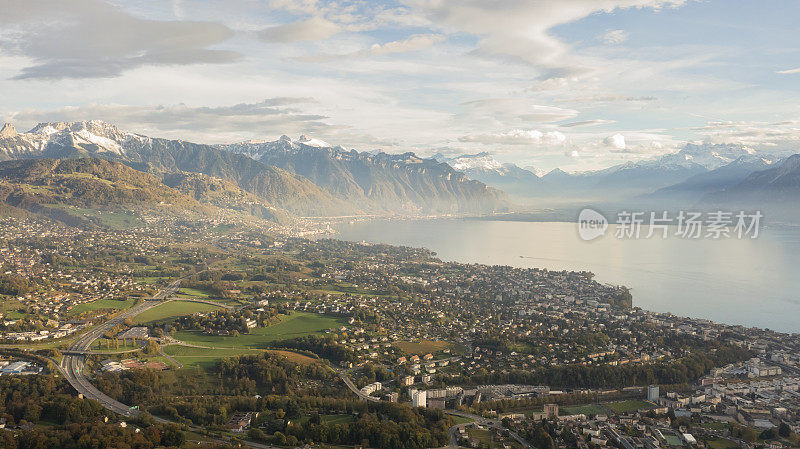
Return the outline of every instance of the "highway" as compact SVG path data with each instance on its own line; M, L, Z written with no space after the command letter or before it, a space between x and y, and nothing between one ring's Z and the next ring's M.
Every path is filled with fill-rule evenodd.
M135 417L138 413L138 409L133 409L129 406L119 402L101 392L91 384L85 373L85 360L92 343L105 333L124 321L160 304L178 291L182 279L178 279L170 284L154 296L152 300L145 301L92 328L73 342L67 351L64 351L64 356L59 367L66 378L76 391L86 397L97 401L107 409L119 414L129 417Z

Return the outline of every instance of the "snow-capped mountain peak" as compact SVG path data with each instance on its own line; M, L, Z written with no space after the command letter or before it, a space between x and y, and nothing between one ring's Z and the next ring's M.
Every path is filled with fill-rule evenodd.
M456 170L461 171L473 170L496 171L502 169L503 164L496 160L489 153L483 152L471 155L464 155L454 158L446 160L447 163Z
M310 137L306 135L301 135L298 142L304 145L309 146L323 148L329 148L333 146L320 139Z
M0 138L5 141L4 150L10 158L20 157L30 154L42 152L51 147L68 148L81 154L92 155L100 153L112 153L120 155L124 155L124 150L120 143L136 139L144 138L135 134L121 131L115 126L99 120L89 120L74 122L46 122L37 124L30 131L23 133L17 133L13 126L9 124L5 125L0 133Z

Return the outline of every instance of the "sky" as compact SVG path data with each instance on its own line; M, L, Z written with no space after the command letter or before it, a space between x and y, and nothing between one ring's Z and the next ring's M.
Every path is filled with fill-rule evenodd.
M108 0L0 0L0 118L25 131L39 122L101 119L138 134L208 143L223 143L306 134L349 149L454 156L488 151L498 160L541 169L591 170L674 152L687 142L742 144L763 152L800 151L800 34L795 31L800 2L764 0L415 0L384 1L248 0Z

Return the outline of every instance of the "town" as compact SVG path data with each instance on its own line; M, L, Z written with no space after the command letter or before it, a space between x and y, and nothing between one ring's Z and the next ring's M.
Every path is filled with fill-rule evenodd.
M420 436L414 447L656 448L661 447L797 447L800 422L800 336L641 310L626 288L598 283L591 273L443 262L424 249L303 238L291 233L224 222L161 223L133 230L82 229L34 220L6 218L0 228L1 347L0 380L52 376L61 373L78 384L90 380L98 392L74 390L65 382L62 394L105 404L107 416L129 429L146 429L152 418L184 424L199 444L220 438L230 444L289 446L317 444L392 448L391 430L370 427L400 413L414 413L409 423ZM4 432L27 432L39 418L22 408L10 409L0 401ZM65 365L76 356L79 370Z

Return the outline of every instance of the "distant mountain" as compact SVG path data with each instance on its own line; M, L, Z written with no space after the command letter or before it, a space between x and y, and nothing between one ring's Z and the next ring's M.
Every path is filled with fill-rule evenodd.
M699 200L706 194L713 192L726 190L738 184L752 173L770 168L779 160L776 156L748 154L738 158L728 164L709 171L695 175L680 183L660 189L647 196L652 199L678 201L684 204L693 204Z
M608 199L622 200L647 197L653 193L686 182L690 179L698 179L710 171L718 169L740 159L746 161L755 158L754 151L740 145L687 144L680 151L662 156L657 159L629 162L601 170L571 174L555 169L541 178L543 194L551 197L556 196L572 200L581 199L589 200ZM731 167L730 176L735 176L736 171ZM712 179L716 176L723 177L723 173L712 175Z
M462 213L481 214L507 210L508 206L506 195L502 192L470 179L446 164L430 159L422 159L411 153L396 154L360 152L331 146L324 142L304 137L297 141L284 136L275 141L253 141L227 145L220 145L216 147L231 153L242 154L266 164L272 165L307 178L336 196L364 210L379 213Z
M708 144L710 143L697 144L687 143L680 151L662 156L659 160L661 163L672 164L693 163L704 167L709 170L713 170L729 164L739 158L753 156L757 153L754 150L742 145L732 144Z
M538 192L541 182L539 176L534 172L511 163L502 163L496 160L493 156L486 152L464 155L452 158L440 158L439 160L448 164L455 170L465 174L468 178L479 181L517 197L525 197Z
M455 213L482 214L506 209L508 205L505 194L468 178L445 164L419 158L411 153L397 155L361 153L331 146L324 141L303 136L296 143L285 137L275 142L252 142L229 145L211 146L176 140L153 138L122 131L109 123L94 121L42 123L26 133L17 133L13 126L7 125L0 132L0 161L33 158L83 158L92 157L120 161L138 170L154 173L167 180L167 174L184 173L198 173L226 181L257 197L259 205L255 208L271 216L271 210L284 210L302 216L331 216L370 213L386 214L401 213ZM198 185L201 179L187 179L177 186Z
M762 210L780 218L800 219L800 211L797 206L800 202L800 154L795 154L768 169L754 172L737 184L724 190L707 194L702 198L702 204L711 207L718 207L728 209Z
M76 223L83 220L78 215L69 212L85 209L114 209L158 211L163 214L183 215L187 212L194 214L207 215L212 213L213 209L165 185L152 175L135 170L121 163L102 159L29 159L0 162L0 204Z
M244 190L234 183L223 179L199 173L166 173L161 181L166 185L204 204L209 204L220 208L232 210L251 216L281 223L289 222L291 215L284 210L274 207L258 196Z
M204 174L228 181L261 199L265 204L301 215L331 215L357 213L358 209L335 197L306 179L240 155L216 149L208 145L196 144L180 140L172 140L148 137L121 131L114 126L100 121L41 123L27 133L18 134L11 127L0 140L0 159L6 160L28 158L81 158L92 157L121 161L139 170L157 174L187 172Z

